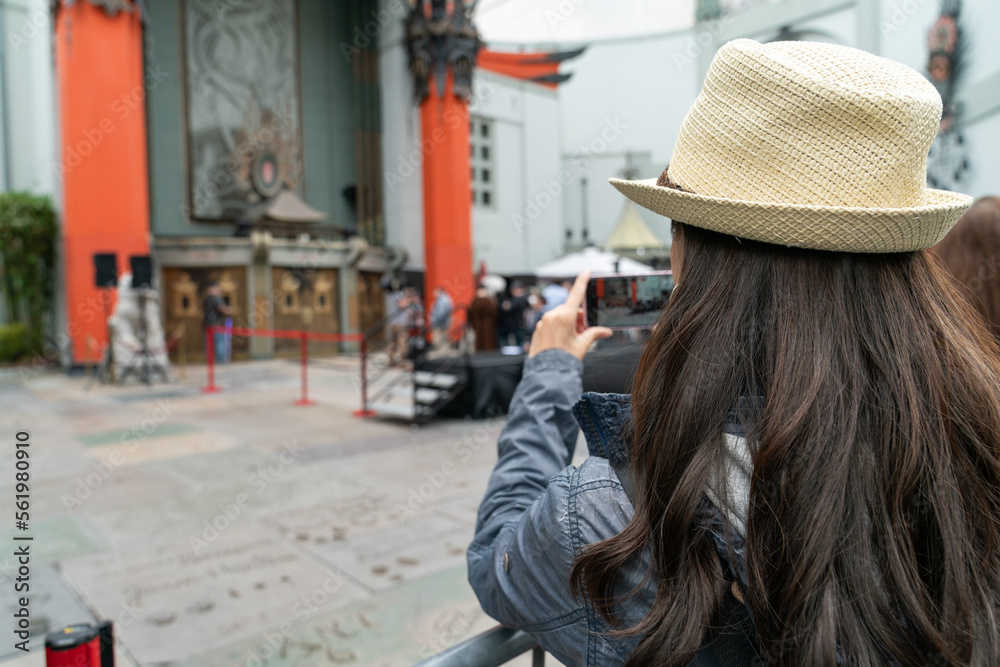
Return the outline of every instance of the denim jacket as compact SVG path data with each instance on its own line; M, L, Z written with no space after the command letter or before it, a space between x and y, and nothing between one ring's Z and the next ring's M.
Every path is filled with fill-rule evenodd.
M477 516L476 533L467 553L469 580L485 612L505 626L524 630L537 638L544 649L565 664L593 666L623 665L640 640L636 637L611 637L608 623L584 601L574 598L569 585L570 569L584 546L618 534L633 516L633 508L614 468L627 471L628 452L624 435L632 416L628 395L582 393L582 363L564 350L548 350L526 360L523 377L516 391L498 445L498 459ZM742 581L742 541L705 501L706 523L711 528L721 555L735 553L737 558L731 569ZM620 610L620 618L628 627L644 617L656 596L656 580L646 582L636 602ZM647 553L636 566L620 577L615 594L622 594L639 586L650 563ZM590 456L578 467L569 466L581 426L585 435ZM707 666L720 664L706 646L691 665Z

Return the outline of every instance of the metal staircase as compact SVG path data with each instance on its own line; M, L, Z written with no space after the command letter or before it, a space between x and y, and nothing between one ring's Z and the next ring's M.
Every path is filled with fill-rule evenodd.
M449 402L465 388L467 378L463 368L453 372L429 371L407 371L400 369L393 369L392 373L385 373L383 382L377 382L372 388L374 398L368 403L368 408L380 416L409 420L415 423L423 423L434 417L441 408Z
M367 344L372 359L383 363L367 363L365 367L373 370L366 376L369 397L366 408L379 417L406 420L417 424L427 422L464 390L468 382L467 365L466 323L461 330L459 349L437 349L429 345L409 356L410 370L399 367L388 367L387 341L377 345ZM378 340L382 332L391 320L391 315L367 332L365 340ZM409 333L410 340L419 337L427 338L427 328L412 328ZM421 364L431 357L435 358L434 370L420 370Z

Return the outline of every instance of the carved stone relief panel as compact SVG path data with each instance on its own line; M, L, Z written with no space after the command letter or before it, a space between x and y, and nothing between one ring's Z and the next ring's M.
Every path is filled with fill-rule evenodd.
M237 220L256 204L285 188L300 192L303 177L300 125L300 97L295 0L185 0L183 8L189 169L189 218L207 220Z

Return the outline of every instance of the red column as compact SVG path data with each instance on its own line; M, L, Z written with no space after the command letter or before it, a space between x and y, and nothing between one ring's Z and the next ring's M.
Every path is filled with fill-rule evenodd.
M434 79L429 82L430 95L421 103L423 169L425 264L425 296L428 312L433 299L433 288L443 287L450 295L456 305L470 303L474 293L472 261L469 116L467 103L454 95L451 75L449 71L444 97L437 97ZM461 324L465 312L456 311L455 324Z
M55 23L55 52L61 145L59 170L63 188L62 226L66 282L67 332L72 341L73 362L93 360L86 343L90 335L103 345L106 340L103 294L95 286L92 254L96 252L117 252L119 274L128 270L129 255L149 255L149 207L142 29L138 8L112 16L85 0L78 0L68 6L61 0Z

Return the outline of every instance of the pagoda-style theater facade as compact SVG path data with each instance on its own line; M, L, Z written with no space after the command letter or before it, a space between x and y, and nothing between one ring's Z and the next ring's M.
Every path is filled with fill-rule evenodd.
M63 156L86 154L63 172L67 326L73 334L72 362L92 362L95 341L106 340L104 321L89 312L100 295L94 280L94 253L116 253L118 273L128 272L130 256L150 255L166 333L185 332L178 342L189 359L201 357L204 348L203 303L209 284L218 281L236 326L335 333L364 331L385 317L381 278L402 266L406 252L386 245L382 194L380 85L376 39L356 48L353 26L363 26L379 13L374 0L335 3L322 0L173 0L139 3L128 0L61 0L56 12L56 58ZM233 357L265 357L297 350L297 341L235 338Z
M474 291L470 155L470 102L474 99L473 72L478 65L507 80L551 90L564 79L558 63L579 53L507 54L485 51L472 22L469 3L455 0L59 0L55 5L55 48L62 163L65 316L73 364L96 362L108 334L99 304L108 302L95 277L96 255L115 254L118 274L129 271L131 257L149 257L166 338L177 340L171 354L197 360L204 352L203 304L209 285L218 282L236 327L339 333L369 332L386 319L385 279L406 274L429 296L438 285L451 293L459 323ZM298 341L236 337L233 358L263 358L297 351ZM350 350L352 343L313 343L314 352ZM403 161L415 166L401 175Z

